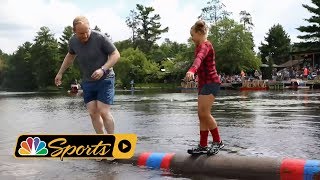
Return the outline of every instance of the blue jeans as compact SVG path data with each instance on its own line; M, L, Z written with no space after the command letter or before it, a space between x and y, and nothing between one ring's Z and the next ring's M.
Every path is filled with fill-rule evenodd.
M216 83L211 83L209 84L205 84L202 88L198 94L199 95L208 95L212 94L215 98L220 90L220 84Z
M113 104L115 91L114 88L115 81L115 77L109 77L107 78L102 80L92 81L83 82L81 85L81 86L83 90L83 95L84 101L86 104L90 102L91 101L97 100L105 104L109 104L109 105Z

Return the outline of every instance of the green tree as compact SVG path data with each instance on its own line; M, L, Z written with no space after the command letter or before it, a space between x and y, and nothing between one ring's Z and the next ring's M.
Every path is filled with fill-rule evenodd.
M58 68L59 56L59 45L57 41L54 37L54 34L51 33L49 28L47 27L41 27L36 36L34 46L33 44L31 52L32 58L32 69L33 69L37 84L39 88L45 88L45 87L53 85L53 81L56 74L56 69Z
M289 60L291 41L289 35L288 35L280 24L278 24L271 27L265 38L266 43L261 42L261 46L259 48L261 55L262 61L263 63L267 63L266 58L269 54L273 54L273 59L274 63L278 64L278 65L283 63Z
M69 41L73 34L73 28L70 26L66 26L68 27L65 27L62 35L59 39L59 43L58 41L59 47L59 54L61 55L60 58L62 59L61 62L62 63L64 57L68 51L68 49Z
M187 48L187 44L174 42L169 40L167 37L164 42L163 42L159 48L167 55L167 57L171 58L176 56L178 53L186 51L188 47Z
M252 31L253 25L254 27L252 20L251 14L244 10L245 11L241 11L240 14L240 22L243 23L244 26L246 30L250 31L251 29Z
M207 6L201 9L202 11L202 12L198 18L202 19L210 23L217 24L218 21L228 17L232 13L225 10L225 8L226 6L219 0L210 0L207 2Z
M304 41L299 44L300 47L310 49L314 49L319 50L320 48L320 4L320 0L311 0L313 6L312 6L305 4L301 5L305 8L311 13L314 15L309 18L304 20L311 24L305 26L301 26L296 29L300 31L301 32L305 34L297 37L301 39Z
M3 81L4 74L4 70L5 64L3 59L1 57L0 60L0 88Z
M174 58L177 54L186 50L187 49L187 45L186 44L182 44L175 42L170 41L167 37L164 42L159 46L156 45L154 46L149 54L148 58L154 62L156 62L159 64L161 64L161 60L162 61L168 58Z
M183 47L180 52L176 54L173 58L170 57L163 61L162 60L161 66L165 69L166 69L165 73L166 77L165 76L166 80L173 82L179 82L184 78L186 73L192 64L194 59L194 45L192 44L186 45L188 44L185 44L181 46Z
M115 66L115 71L117 74L117 82L123 86L128 86L130 81L133 80L137 83L152 82L152 81L157 79L159 75L160 71L159 67L156 64L149 61L144 53L138 49L129 48L129 49L124 50L121 55L121 59L119 61Z
M132 48L133 47L133 43L131 39L127 39L127 40L118 41L113 44L117 47L117 48L120 53L125 50L129 48Z
M136 39L138 34L137 29L138 31L138 25L139 27L140 23L137 18L138 18L138 13L136 11L132 10L131 9L128 17L126 17L126 23L128 27L132 30L132 37L131 39L134 43Z
M160 22L159 22L161 18L159 14L156 14L152 15L152 13L156 10L152 7L145 7L142 5L138 4L137 3L136 8L138 12L136 14L137 16L135 17L137 22L133 22L131 18L127 19L127 24L130 28L134 27L133 24L138 26L137 27L137 37L134 42L135 45L145 53L148 54L157 40L161 38L160 34L167 32L170 28L166 27L162 29L161 26L162 26Z
M2 59L4 64L5 65L7 61L10 57L11 55L4 53L0 48L0 59Z
M230 74L238 73L242 70L258 69L261 63L259 59L255 55L255 53L252 48L254 45L252 38L252 34L245 29L243 25L239 24L231 19L225 18L217 23L217 24L212 26L209 34L208 38L213 43L215 50L216 54L216 58L217 68L219 72Z
M274 61L271 53L267 58L267 64L268 66L265 71L267 71L264 73L266 73L264 78L266 79L270 79L271 81L272 77L272 74Z
M5 61L0 55L0 77L2 73L3 73L5 65ZM0 82L0 84L1 84L1 83Z
M8 56L0 50L0 86L1 86L3 81L5 68L6 66L6 60L9 58L7 58Z
M59 39L59 61L56 71L57 73L59 69L64 59L64 58L68 52L69 41L73 34L73 29L71 26L67 26L64 30L62 35ZM76 58L73 64L73 66L69 67L64 74L63 81L63 86L67 88L69 88L71 83L73 83L75 79L79 80L80 78L80 72L78 63L77 58Z
M153 62L155 62L159 64L161 64L161 60L162 62L167 56L167 55L158 45L154 45L154 46L147 57L149 59Z
M5 72L4 85L7 88L14 90L24 91L29 90L33 90L37 88L36 81L36 80L33 73L34 73L32 66L31 59L32 59L31 52L32 45L30 42L26 42L21 46L19 46L17 51L12 55L8 61L8 64Z

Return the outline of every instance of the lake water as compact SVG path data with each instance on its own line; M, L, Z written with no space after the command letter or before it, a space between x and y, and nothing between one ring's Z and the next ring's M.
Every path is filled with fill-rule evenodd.
M129 179L167 179L205 179L205 177L178 175L165 175L160 171L144 169L125 164L111 163L105 161L99 162L92 160L76 160L66 159L62 162L58 159L48 159L44 160L38 159L28 160L14 159L13 154L17 137L22 134L90 134L94 133L89 116L81 97L54 93L26 93L0 92L0 179L7 179ZM216 99L212 113L219 125L220 134L227 148L219 153L247 156L285 157L309 159L320 159L320 91L312 90L301 90L297 91L266 91L256 92L222 91ZM136 152L150 151L155 152L162 152L185 153L188 148L198 143L199 137L199 131L197 115L197 94L193 92L181 92L158 90L153 91L125 92L116 92L115 103L112 108L116 126L116 133L135 133L138 137Z

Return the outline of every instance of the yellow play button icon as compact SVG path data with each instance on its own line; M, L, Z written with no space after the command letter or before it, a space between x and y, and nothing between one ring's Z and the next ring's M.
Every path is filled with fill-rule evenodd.
M127 140L121 140L118 145L119 150L123 153L126 153L130 151L131 149L131 143Z
M117 159L127 159L131 158L134 154L135 149L137 140L137 135L135 134L115 134L113 135L117 138L116 139L113 151L113 157Z
M123 143L122 145L122 149L126 149L124 148L129 147L127 145Z

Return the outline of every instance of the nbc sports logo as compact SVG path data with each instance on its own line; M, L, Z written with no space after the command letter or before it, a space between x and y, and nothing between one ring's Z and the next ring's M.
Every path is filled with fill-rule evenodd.
M33 137L35 138L29 137L24 141L23 140L20 144L20 147L18 151L18 153L22 156L34 155L37 156L44 156L48 154L48 149L46 148L46 144L43 140L42 142L39 137Z
M29 134L25 135L21 135L18 137L14 153L15 158L60 158L62 162L64 157L69 158L106 158L110 157L122 159L126 159L131 158L134 154L135 147L137 139L137 135L133 134L100 134L78 135L46 135L34 134L32 135Z

